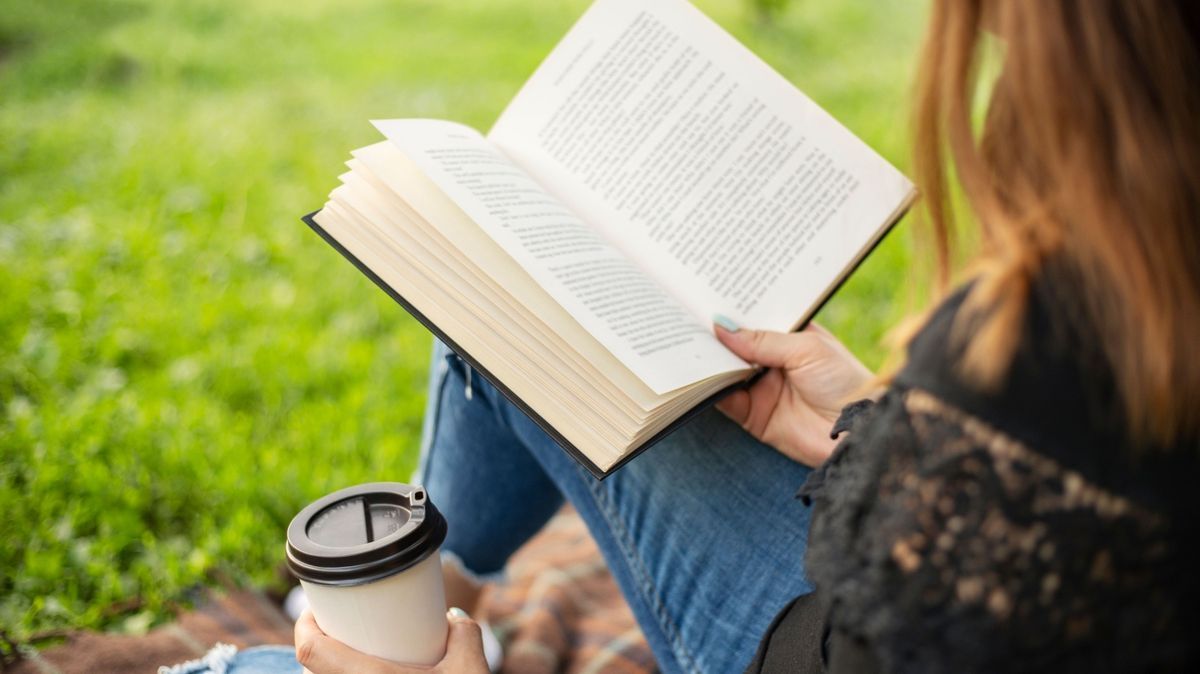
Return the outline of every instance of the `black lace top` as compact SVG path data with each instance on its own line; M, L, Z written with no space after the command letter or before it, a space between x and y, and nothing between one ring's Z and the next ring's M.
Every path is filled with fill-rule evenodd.
M810 477L800 493L815 506L806 564L820 600L806 604L827 622L821 644L826 667L904 672L1044 671L1157 671L1183 669L1197 659L1197 555L1197 487L1200 444L1192 440L1173 448L1130 449L1109 379L1084 337L1063 327L1064 305L1045 289L1038 289L1008 384L990 395L963 386L955 372L950 329L964 293L948 300L913 343L907 367L879 402L851 405L834 430L847 433L832 457ZM769 634L763 646L775 646L787 634ZM788 620L777 621L774 632L787 632Z

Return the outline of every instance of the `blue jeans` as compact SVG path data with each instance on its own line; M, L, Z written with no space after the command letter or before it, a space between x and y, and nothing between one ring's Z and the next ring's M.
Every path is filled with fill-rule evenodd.
M568 499L586 523L631 608L663 672L726 673L743 671L775 614L795 596L812 590L802 572L811 511L793 497L810 470L760 443L714 409L707 411L601 482L596 480L514 405L438 342L434 348L420 468L415 480L423 485L450 525L443 553L458 560L468 573L483 578L500 574L511 554L539 529Z
M744 670L775 614L793 597L813 589L801 572L811 513L794 496L809 470L758 442L715 410L709 410L601 482L595 479L483 378L469 375L467 366L439 343L435 343L420 463L415 482L422 484L450 524L442 556L457 560L468 574L484 579L500 576L510 555L542 527L567 499L575 506L593 535L665 674L680 672L727 674ZM229 674L299 673L291 647L267 647L239 652L230 660Z

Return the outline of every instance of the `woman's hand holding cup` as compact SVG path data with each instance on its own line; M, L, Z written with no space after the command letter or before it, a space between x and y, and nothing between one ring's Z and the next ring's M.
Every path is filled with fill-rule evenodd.
M717 338L728 348L745 361L770 368L749 389L733 391L716 406L755 437L796 461L814 467L824 462L837 444L830 436L830 431L843 406L858 397L865 397L865 390L874 375L830 333L816 324L811 324L800 332L782 333L744 329L728 319L720 316L715 318Z
M324 634L315 622L311 611L305 611L295 625L295 641L297 661L312 674L489 674L489 669L485 658L479 625L460 610L452 609L447 614L449 633L445 655L441 661L431 666L404 665L364 654Z

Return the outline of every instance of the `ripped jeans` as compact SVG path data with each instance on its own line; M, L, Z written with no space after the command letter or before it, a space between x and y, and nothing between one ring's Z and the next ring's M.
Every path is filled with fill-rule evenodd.
M294 648L290 646L259 646L239 651L231 645L218 644L206 654L203 658L177 665L160 667L159 674L301 674L302 668L296 661Z
M450 526L442 554L479 579L490 579L502 573L509 556L528 539L568 500L582 516L631 608L664 674L740 672L749 664L761 638L778 611L795 596L812 591L803 574L803 558L811 511L793 496L810 470L763 445L715 410L708 410L601 482L595 479L517 408L440 343L435 343L420 465L414 481L423 484Z

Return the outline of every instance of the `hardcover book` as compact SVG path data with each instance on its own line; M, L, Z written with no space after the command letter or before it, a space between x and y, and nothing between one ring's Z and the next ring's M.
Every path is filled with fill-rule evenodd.
M744 385L757 371L722 346L711 331L711 317L719 312L751 328L782 331L800 329L909 207L916 190L902 174L686 0L597 0L552 51L486 134L458 123L423 118L374 121L384 140L355 151L323 208L304 218L310 226L506 395L597 477L603 477L699 412L730 387Z

